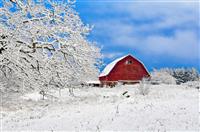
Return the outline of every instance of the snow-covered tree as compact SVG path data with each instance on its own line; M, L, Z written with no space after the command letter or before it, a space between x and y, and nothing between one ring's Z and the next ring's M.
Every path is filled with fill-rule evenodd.
M186 83L184 82L193 81L197 81L199 79L199 75L198 71L194 68L189 69L188 67L188 69L182 68L177 68L179 69L174 69L173 74L173 75L177 80L177 84Z
M87 36L91 29L89 26L83 24L77 12L73 8L74 1L55 1L47 0L43 1L37 0L28 0L30 1L17 0L13 1L5 0L2 7L0 7L0 69L5 77L13 75L26 85L27 90L34 89L39 89L45 91L50 87L57 88L70 88L76 84L79 84L87 79L95 76L98 72L96 67L98 60L100 57L100 50L92 43L87 40Z
M151 83L154 84L163 84L161 83L166 84L176 84L176 79L171 75L170 74L171 70L168 69L164 70L163 69L159 70L154 69L152 73L151 74Z

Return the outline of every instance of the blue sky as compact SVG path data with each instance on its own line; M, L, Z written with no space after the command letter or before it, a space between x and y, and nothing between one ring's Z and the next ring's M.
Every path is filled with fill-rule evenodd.
M99 47L102 47L102 53L106 64L116 58L130 53L131 54L143 61L146 66L150 71L154 68L171 67L171 68L182 67L194 67L200 70L199 66L200 58L200 35L199 31L200 27L199 22L199 2L190 0L180 1L164 0L166 1L153 1L115 0L77 0L75 9L78 11L84 23L87 24L94 25L94 28L89 37L90 41L96 41Z

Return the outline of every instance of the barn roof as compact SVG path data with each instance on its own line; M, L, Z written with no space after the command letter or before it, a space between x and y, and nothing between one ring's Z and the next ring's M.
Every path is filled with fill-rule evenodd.
M99 77L106 76L107 76L110 72L118 62L128 56L130 55L127 55L119 58L118 58L112 62L107 65L104 69L99 76Z
M127 55L126 55L122 57L116 59L112 62L107 65L104 69L99 76L100 77L107 76L119 61L120 61L128 56L130 56L136 59L136 58L129 54ZM148 72L148 71L144 65L141 61L137 59L144 67L147 72Z

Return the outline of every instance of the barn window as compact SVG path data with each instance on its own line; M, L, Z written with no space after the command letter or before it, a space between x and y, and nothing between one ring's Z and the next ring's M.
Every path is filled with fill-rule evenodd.
M126 64L132 64L133 63L132 60L128 60L127 59Z

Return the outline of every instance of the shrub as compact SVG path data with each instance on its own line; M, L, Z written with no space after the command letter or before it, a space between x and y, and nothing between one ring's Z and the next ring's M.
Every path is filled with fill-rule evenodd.
M147 95L149 93L149 89L150 85L149 84L149 78L144 78L140 81L139 90L139 94L143 95Z

